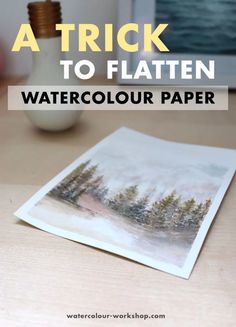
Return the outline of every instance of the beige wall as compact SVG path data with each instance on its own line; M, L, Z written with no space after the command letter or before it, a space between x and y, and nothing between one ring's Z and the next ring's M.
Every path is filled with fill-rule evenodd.
M28 22L27 11L26 7L29 0L24 0L10 1L0 0L1 9L0 14L0 44L4 44L5 54L7 65L6 74L17 75L27 74L30 70L31 64L31 54L29 50L24 50L20 53L11 53L11 48L19 28L20 24ZM65 23L94 23L101 26L105 23L112 23L116 24L117 18L117 0L61 0L63 11L63 18ZM97 73L102 74L105 69L106 60L114 58L115 54L86 54L81 55L76 51L77 39L76 33L73 34L72 41L72 45L73 49L69 55L69 57L76 61L85 58L94 61L97 66Z

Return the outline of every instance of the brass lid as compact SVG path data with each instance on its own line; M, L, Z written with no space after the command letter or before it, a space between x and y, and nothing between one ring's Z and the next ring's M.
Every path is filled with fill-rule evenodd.
M53 2L48 0L44 2L33 2L28 4L28 8L29 20L33 31L36 38L47 38L56 37L61 35L61 31L56 31L56 24L62 23L61 8L60 2Z

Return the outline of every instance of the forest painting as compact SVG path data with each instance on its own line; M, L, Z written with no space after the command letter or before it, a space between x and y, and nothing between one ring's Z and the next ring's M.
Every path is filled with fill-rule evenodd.
M117 215L121 217L126 218L129 223L150 232L157 231L172 231L181 232L182 230L191 232L191 236L190 241L194 238L199 228L204 217L207 213L211 203L211 199L207 199L203 202L198 202L192 197L186 200L182 200L180 196L174 191L162 198L150 201L151 194L147 192L142 196L139 193L138 185L130 185L120 190L110 198L109 195L109 190L104 183L104 176L98 174L98 165L93 165L90 160L79 165L79 167L63 180L60 184L47 194L56 200L69 204L78 210L81 208L91 211L91 217L96 211L96 203L101 209L104 205L104 213L110 212L110 214Z
M30 201L30 208L27 208L28 221L41 228L67 238L122 255L150 266L182 276L192 250L197 244L199 252L202 242L196 240L200 230L206 235L214 214L209 216L210 210L217 198L217 194L223 185L225 194L228 184L232 176L228 177L229 169L226 158L232 155L231 150L225 150L186 145L168 142L144 135L125 128L122 128L91 149L75 162L70 168L66 168L56 180L49 184ZM184 276L190 274L190 267ZM221 204L218 198L217 207ZM22 217L23 213L17 213ZM205 223L207 227L202 227Z

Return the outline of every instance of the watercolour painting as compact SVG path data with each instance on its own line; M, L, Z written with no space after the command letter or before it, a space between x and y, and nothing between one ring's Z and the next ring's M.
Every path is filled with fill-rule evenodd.
M235 172L236 152L231 150L173 143L154 138L125 128L122 128L109 136L83 155L45 186L15 213L18 217L39 228L57 235L117 254L160 270L185 278L189 278L205 237Z

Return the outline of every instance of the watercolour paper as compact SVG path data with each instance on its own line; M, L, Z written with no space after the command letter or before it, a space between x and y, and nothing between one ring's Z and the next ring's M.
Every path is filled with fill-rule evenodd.
M236 162L236 150L231 150L182 144L165 141L136 132L126 128L121 128L106 138L80 157L40 190L15 213L17 217L41 229L54 234L120 255L154 268L185 278L189 278L191 272L209 228L213 220L235 172Z

